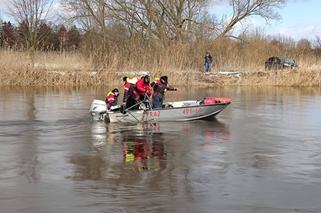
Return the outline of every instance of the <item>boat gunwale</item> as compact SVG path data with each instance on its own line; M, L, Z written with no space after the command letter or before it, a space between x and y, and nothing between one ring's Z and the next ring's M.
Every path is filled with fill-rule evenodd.
M161 111L177 109L191 108L200 107L207 107L219 105L226 105L226 106L232 103L230 102L232 101L224 103L219 103L209 104L188 106L180 107L165 108L157 109L158 108L154 109L149 109L143 110L145 109L133 110L129 110L127 111L134 112L139 112L143 111L143 112L147 111L145 112L156 111ZM107 113L122 113L119 111L107 111Z

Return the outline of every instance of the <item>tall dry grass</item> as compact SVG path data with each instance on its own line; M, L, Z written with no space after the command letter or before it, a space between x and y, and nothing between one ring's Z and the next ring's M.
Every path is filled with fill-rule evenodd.
M148 70L153 76L157 76L165 74L171 77L172 82L190 79L196 71L192 68L188 69L182 67L184 66L176 63L179 59L181 52L171 50L160 54L159 57L150 60L149 56L145 56L135 62L131 59L126 62L123 61L117 52L110 56L110 61L107 66L103 67L97 66L92 58L88 58L76 53L72 53L60 54L52 52L38 52L35 56L34 64L31 60L27 52L19 52L7 50L2 50L0 53L0 85L15 85L24 86L29 85L44 86L59 85L82 86L97 85L120 84L121 80L124 75L132 75L129 73L136 73L142 70ZM165 58L160 55L164 54Z
M120 84L123 76L129 73L144 70L150 71L153 78L162 75L168 75L172 84L181 85L192 84L209 86L226 85L267 85L300 86L320 86L321 56L316 54L311 50L303 51L288 43L276 42L269 42L265 38L255 37L243 42L227 39L222 39L215 41L203 40L186 43L177 43L165 48L156 42L148 42L140 40L133 40L109 46L103 54L94 51L98 46L91 47L92 51L88 52L59 54L54 52L36 52L34 64L27 53L8 50L0 50L0 85L24 85L47 86L63 85L68 86L80 86ZM273 55L287 56L296 59L300 67L296 70L272 71L264 71L264 60ZM206 50L210 51L214 59L213 75L205 76L203 72L203 58ZM220 71L236 71L242 74L240 78L222 76L217 73Z
M82 57L78 54L69 54L47 53L40 52L35 55L35 59L33 64L27 52L20 52L8 50L2 50L0 53L0 79L1 85L12 85L27 86L25 85L40 86L65 85L71 86L76 85L93 85L98 79L89 74L91 65Z

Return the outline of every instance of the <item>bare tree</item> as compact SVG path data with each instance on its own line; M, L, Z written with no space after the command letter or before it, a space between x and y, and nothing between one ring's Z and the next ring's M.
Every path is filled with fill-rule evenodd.
M312 49L312 47L311 42L307 39L300 39L297 43L297 48L300 49L304 50L308 50Z
M321 57L321 38L318 36L316 36L315 40L313 42L314 52L316 57L319 58Z
M109 23L114 22L119 22L128 28L130 33L140 33L145 36L153 36L163 40L169 39L170 40L182 40L183 36L190 30L193 23L201 20L202 12L207 1L208 0L136 0L132 1L126 0L67 0L62 3L70 12L72 20L77 20L84 28L88 29L97 28L101 31L106 33L106 28Z
M89 30L93 28L99 29L99 31L104 32L106 28L107 22L110 18L108 9L107 4L107 0L66 0L62 2L62 3L69 13L69 15L68 19L72 21L77 21L85 30Z
M108 42L109 42L108 37L109 37L107 29L108 22L111 20L110 13L107 0L66 0L62 3L64 7L69 13L69 17L66 18L70 21L75 21L79 23L85 31L94 33L96 37L88 37L93 42L97 44L97 45L94 49L95 58L99 58L100 61L106 61L106 53L110 52Z
M34 52L36 50L40 40L42 36L39 36L39 32L38 30L41 23L47 19L49 11L54 1L55 0L11 0L9 4L9 14L15 19L17 23L24 26L23 34L26 44L27 48L30 52Z
M117 19L123 22L133 31L139 32L143 34L156 37L163 41L170 40L176 40L181 41L190 31L195 23L200 23L206 4L207 0L137 0L133 1L121 0L114 0L110 8L116 18Z
M317 48L321 49L321 38L318 36L316 36L316 38L314 42L315 49L316 48Z
M287 0L229 0L229 5L232 11L232 15L226 19L222 19L221 23L216 22L213 28L216 32L217 37L221 37L226 36L234 37L236 36L231 34L232 30L236 27L237 24L241 23L251 17L257 16L263 18L267 21L274 19L279 19L280 15L274 9L280 8Z
M99 28L105 35L107 25L114 20L123 23L131 34L138 33L147 38L155 37L164 42L189 40L191 38L195 38L195 34L206 31L206 35L211 35L217 38L225 36L235 36L231 33L237 24L241 23L247 19L254 16L258 16L267 20L280 18L275 9L279 8L284 4L286 0L67 0L63 2L73 14L73 18L79 21L88 28ZM220 21L216 19L210 19L207 10L207 6L215 4L221 4L222 2L229 3L225 6L230 7L232 12L231 16Z

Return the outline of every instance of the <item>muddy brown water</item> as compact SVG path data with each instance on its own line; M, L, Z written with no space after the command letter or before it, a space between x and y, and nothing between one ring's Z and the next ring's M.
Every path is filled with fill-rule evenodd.
M54 88L0 88L0 212L49 212L216 212L321 212L321 88L278 88L274 87L256 88L222 88L218 89L182 88L176 93L167 93L167 100L191 99L209 96L223 96L232 98L233 103L213 120L187 122L128 125L108 124L91 121L88 110L93 97L103 99L106 91L101 88L72 89Z

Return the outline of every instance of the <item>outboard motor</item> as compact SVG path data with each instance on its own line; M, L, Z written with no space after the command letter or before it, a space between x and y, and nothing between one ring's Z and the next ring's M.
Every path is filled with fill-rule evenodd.
M93 100L93 103L92 101L90 109L90 113L92 116L93 120L97 120L96 121L100 120L104 120L106 115L107 110L107 106L105 102L106 101L98 100Z

